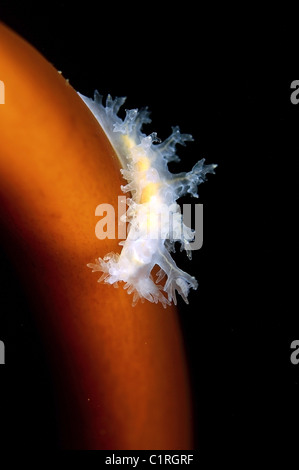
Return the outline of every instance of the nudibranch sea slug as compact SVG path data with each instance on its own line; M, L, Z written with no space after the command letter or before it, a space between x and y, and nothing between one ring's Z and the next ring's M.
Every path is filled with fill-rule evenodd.
M118 156L122 167L121 172L128 183L120 188L125 193L129 193L133 196L127 199L128 208L126 214L129 229L127 239L119 243L122 247L121 253L109 253L103 258L97 258L95 263L87 264L94 271L102 272L99 282L103 281L116 287L121 280L129 294L133 293L133 307L139 299L157 303L161 302L164 307L172 303L176 304L176 290L188 304L189 288L197 289L197 282L195 278L178 268L170 253L175 251L175 242L179 242L182 249L186 250L188 257L191 258L190 242L194 239L195 232L184 223L182 214L177 199L188 193L198 198L197 186L205 181L207 173L214 173L217 164L205 165L205 158L198 161L189 172L171 173L168 168L168 163L180 161L175 149L177 144L185 145L185 141L194 140L190 134L182 134L177 126L172 128L172 133L164 142L160 141L155 132L146 136L142 131L142 125L151 122L147 108L126 110L125 119L118 117L119 108L124 104L125 98L114 98L108 95L104 106L102 96L96 91L93 100L78 93L104 130ZM157 264L160 268L155 282L151 271ZM158 283L167 276L164 286Z
M55 392L55 421L59 438L59 447L65 449L173 450L194 448L194 414L186 356L178 314L173 304L164 310L161 303L138 302L132 315L132 297L123 289L113 289L99 283L96 290L85 264L97 255L103 258L106 253L119 251L118 240L106 238L100 242L93 234L95 223L94 210L99 203L104 202L114 206L123 181L117 156L106 134L73 87L55 67L24 39L0 22L0 79L5 85L5 104L0 104L0 200L1 242L13 267L18 272L30 306L51 367L51 387ZM40 445L51 447L53 441L44 440L49 434L49 422L44 418L42 432L20 421L20 429L28 434L27 443L41 434ZM14 398L7 402L8 416L19 420L19 411L28 404L21 398L16 406ZM33 419L40 414L40 404L48 402L41 392L41 401L31 401ZM18 435L8 433L8 440L18 444L24 433ZM17 295L20 284L15 285Z

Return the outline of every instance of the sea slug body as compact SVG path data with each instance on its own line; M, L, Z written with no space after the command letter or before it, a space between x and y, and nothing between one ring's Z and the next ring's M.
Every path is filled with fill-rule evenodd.
M180 242L181 248L186 250L187 254L191 259L190 244L194 238L195 232L184 224L180 208L176 201L182 196L188 193L197 198L197 186L205 180L208 173L214 173L215 164L205 165L205 158L195 164L191 171L173 174L168 169L168 162L180 160L175 151L177 143L185 146L185 142L193 140L191 134L181 134L178 127L173 127L171 135L162 143L155 132L147 136L141 131L143 124L151 122L147 108L138 111L137 109L126 110L126 116L122 120L118 115L118 111L125 101L125 97L112 99L108 94L104 107L101 95L96 91L93 100L80 94L79 95L97 119L117 153L122 167L121 172L128 184L120 188L125 193L130 193L132 197L127 199L128 208L126 214L129 229L127 239L118 243L123 246L120 254L110 253L87 265L94 271L103 272L99 280L117 287L121 280L129 294L133 293L133 306L139 301L161 302L164 308L173 301L176 305L176 290L188 304L189 288L197 289L197 282L195 278L178 268L170 253L174 251L175 242ZM151 272L156 264L160 267L155 282ZM166 276L164 285L158 284Z

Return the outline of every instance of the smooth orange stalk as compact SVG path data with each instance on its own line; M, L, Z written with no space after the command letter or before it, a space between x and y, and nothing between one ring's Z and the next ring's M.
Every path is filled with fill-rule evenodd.
M189 449L192 445L190 400L184 352L176 310L147 302L131 307L132 298L125 290L98 283L85 264L111 251L119 251L118 240L98 240L95 236L95 207L101 203L110 203L116 207L122 181L117 158L114 151L101 128L69 83L31 46L5 26L0 23L0 79L5 83L5 104L0 105L0 208L4 241L28 288L49 352L55 374L58 394L63 447L89 449Z

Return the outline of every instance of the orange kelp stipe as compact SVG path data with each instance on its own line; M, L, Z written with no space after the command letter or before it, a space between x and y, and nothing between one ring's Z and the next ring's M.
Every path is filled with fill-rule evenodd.
M131 297L123 290L96 283L86 266L96 253L100 256L119 249L117 240L98 240L95 236L95 208L101 203L117 204L122 181L118 159L104 132L84 103L67 81L30 45L2 24L0 28L0 80L5 84L5 104L0 104L0 205L3 243L20 273L30 296L40 330L49 351L57 393L62 447L88 449L189 449L192 445L192 425L189 390L184 351L175 308L149 303L138 303L133 309Z

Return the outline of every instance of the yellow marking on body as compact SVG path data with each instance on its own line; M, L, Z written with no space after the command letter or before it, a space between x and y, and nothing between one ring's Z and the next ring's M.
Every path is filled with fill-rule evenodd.
M138 159L136 163L137 169L140 171L145 171L149 169L150 167L150 161L146 154L145 150L141 147L139 147L137 152L136 153L138 157L137 156ZM136 147L136 142L130 137L128 135L124 135L123 138L124 145L129 149Z
M159 188L161 183L148 183L142 191L140 203L143 204L151 201L152 197L157 195ZM147 156L145 151L141 146L138 150L138 159L136 163L137 169L141 172L146 171L150 169L151 163L150 159ZM125 146L129 149L136 147L136 142L132 138L125 134L122 138Z
M159 187L160 187L160 183L148 183L150 184L146 185L142 192L141 197L141 204L145 203L150 202L152 197L157 195Z
M149 169L150 167L150 163L149 158L145 157L142 157L137 163L138 170L141 171L145 171Z
M134 147L135 145L136 147L136 144L134 140L127 135L124 135L123 138L124 143L129 149Z

